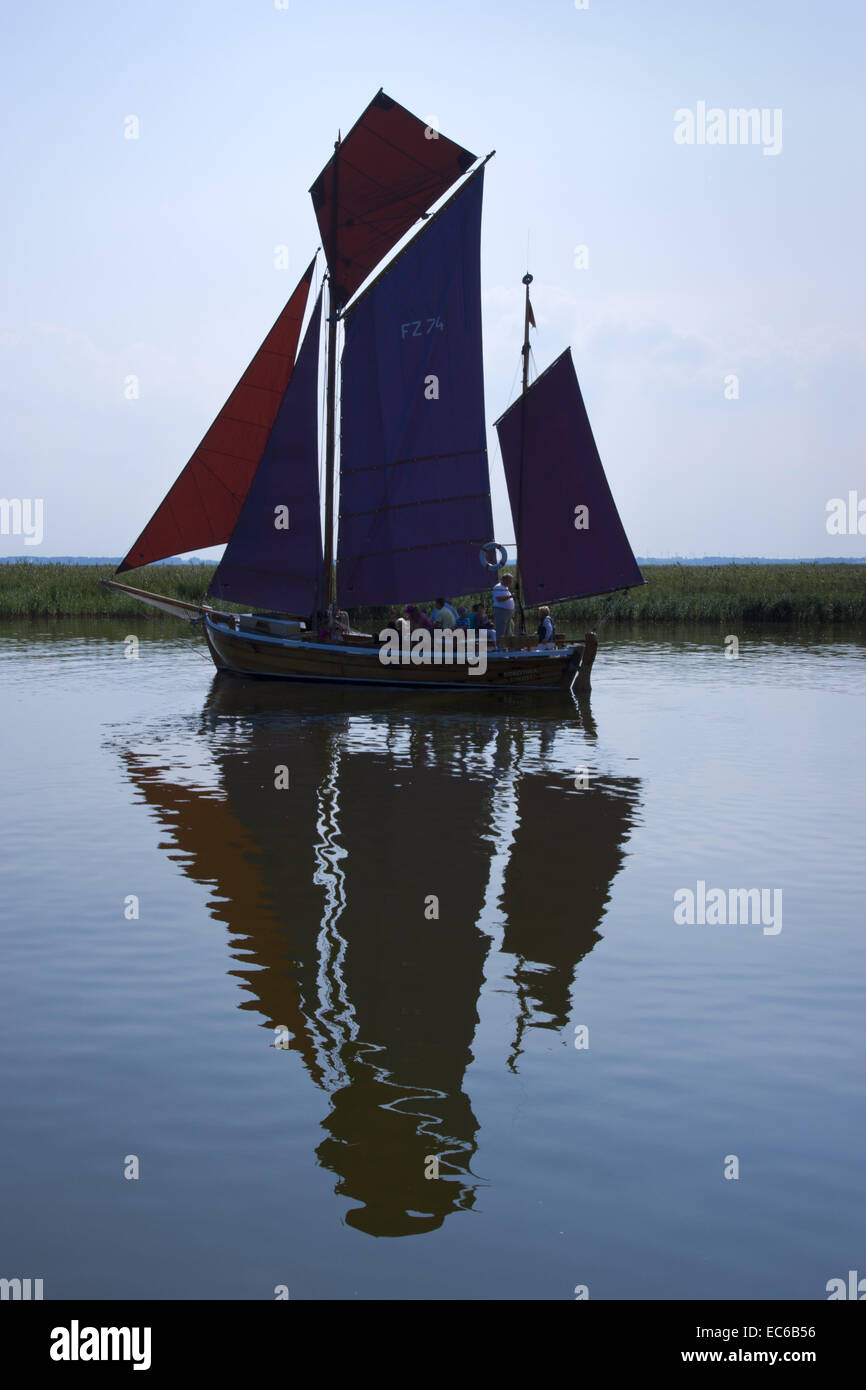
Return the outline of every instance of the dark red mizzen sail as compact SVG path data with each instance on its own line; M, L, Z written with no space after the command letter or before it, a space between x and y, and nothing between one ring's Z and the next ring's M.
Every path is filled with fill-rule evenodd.
M332 281L334 303L341 308L374 268L421 215L475 162L476 156L445 137L432 132L421 120L380 91L338 148L310 190ZM337 162L336 219L334 204L335 158Z
M115 573L119 573L188 551L228 542L271 432L292 373L314 265L314 257L271 330L202 441Z
M568 348L496 422L516 534L524 600L535 605L603 593L644 583L621 522L596 447Z

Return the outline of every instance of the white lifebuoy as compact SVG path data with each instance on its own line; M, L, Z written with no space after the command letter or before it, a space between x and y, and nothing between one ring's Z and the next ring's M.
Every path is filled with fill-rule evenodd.
M492 541L483 545L479 553L480 562L487 570L494 571L506 566L508 562L507 552L504 546ZM502 558L494 558L492 562L489 557L490 552L494 552L494 557L498 555Z

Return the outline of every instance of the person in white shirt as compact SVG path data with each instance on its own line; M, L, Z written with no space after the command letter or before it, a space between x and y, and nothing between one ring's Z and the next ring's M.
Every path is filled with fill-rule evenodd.
M397 632L401 649L409 646L410 636L410 624L408 619L404 616L400 615L393 619L393 627Z
M513 625L515 602L512 592L513 579L510 574L506 574L493 586L493 617L496 631L497 643L501 643L504 637L513 635Z

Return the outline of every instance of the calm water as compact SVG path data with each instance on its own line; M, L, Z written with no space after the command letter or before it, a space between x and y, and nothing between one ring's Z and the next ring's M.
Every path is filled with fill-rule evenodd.
M44 1278L45 1298L272 1298L279 1284L295 1299L571 1299L581 1283L593 1298L824 1298L828 1279L866 1268L864 999L865 641L853 634L740 633L740 660L724 659L724 628L603 634L591 705L521 698L384 695L244 683L215 675L200 638L132 616L127 624L44 623L1 628L5 792L0 1071L3 1277ZM674 893L711 887L781 889L783 926L677 924ZM126 634L140 635L139 659L124 659Z

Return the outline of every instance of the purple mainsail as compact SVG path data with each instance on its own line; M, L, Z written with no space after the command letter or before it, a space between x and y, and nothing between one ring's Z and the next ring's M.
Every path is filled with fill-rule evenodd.
M528 389L496 422L515 528L524 599L533 605L589 596L644 583L621 522L595 445L569 348Z
M477 172L347 312L342 371L338 595L347 606L384 604L477 590L483 576L478 557L479 546L491 539L492 525L484 414L480 287L480 232L483 172Z
M318 367L322 295L320 291L290 380L265 449L234 530L208 592L217 597L302 616L313 611L323 565L318 476Z

